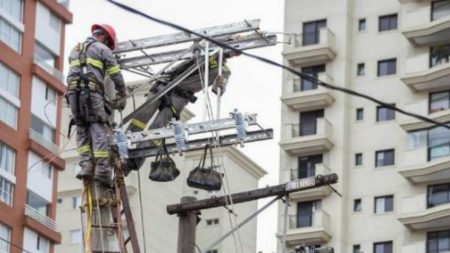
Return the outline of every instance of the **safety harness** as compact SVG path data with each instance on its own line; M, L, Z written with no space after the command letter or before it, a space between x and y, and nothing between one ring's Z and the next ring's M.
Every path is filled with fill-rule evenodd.
M83 126L88 126L93 123L109 123L106 119L94 114L91 97L91 91L99 92L104 97L104 90L95 78L93 78L88 75L87 66L89 64L103 70L103 65L96 63L96 61L87 57L86 53L88 49L95 41L88 42L79 44L79 59L70 65L79 65L81 71L78 79L69 83L69 90L75 91L76 114L74 118L72 118L69 124L68 136L70 136L72 125ZM112 113L107 105L107 101L105 99L105 109L108 114ZM85 112L84 117L81 114L81 106L83 106ZM84 98L85 104L81 105L81 98Z

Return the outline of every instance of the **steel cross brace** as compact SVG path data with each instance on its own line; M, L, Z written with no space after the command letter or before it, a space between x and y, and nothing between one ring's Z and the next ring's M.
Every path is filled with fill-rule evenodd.
M246 143L264 140L273 139L273 129L263 129L265 130L250 131L246 133L246 137L242 140L235 134L225 135L219 137L219 141L212 143L212 138L205 138L201 139L193 140L186 142L186 151L190 151L201 150L208 144L212 145L217 144L221 146L227 146L241 144L242 142ZM146 147L132 148L128 150L128 154L129 158L142 158L154 156L158 154L160 148L153 146ZM175 143L166 144L167 149L169 153L179 153L180 151L177 147Z

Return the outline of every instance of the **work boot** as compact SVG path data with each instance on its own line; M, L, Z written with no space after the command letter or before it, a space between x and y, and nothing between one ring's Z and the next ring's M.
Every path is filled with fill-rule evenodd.
M91 162L93 161L81 161L80 164L81 170L77 173L76 178L81 179L79 180L87 179L91 179L94 173L94 164Z

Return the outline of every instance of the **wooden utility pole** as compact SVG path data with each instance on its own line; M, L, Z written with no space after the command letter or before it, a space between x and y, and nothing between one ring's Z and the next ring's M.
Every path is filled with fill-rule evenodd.
M196 230L197 222L197 217L198 211L187 211L179 214L179 218L178 241L178 248L177 253L195 253ZM195 197L186 196L181 198L181 203L186 203L196 201Z

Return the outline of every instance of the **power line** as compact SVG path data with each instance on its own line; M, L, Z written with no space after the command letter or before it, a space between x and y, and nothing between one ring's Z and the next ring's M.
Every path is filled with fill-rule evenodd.
M26 253L33 253L29 251L15 244L14 244L11 242L1 237L0 236L0 240L3 241L12 246L15 248L16 248Z
M425 116L406 111L395 106L389 103L384 102L368 95L354 91L350 89L340 87L323 82L314 77L302 72L264 57L252 54L231 46L206 35L199 33L184 27L147 14L129 6L117 2L113 0L105 0L127 11L164 25L189 34L192 34L198 37L214 43L221 47L234 51L267 64L279 67L287 71L304 79L315 83L326 88L339 91L351 95L366 99L382 106L396 111L400 113L420 120L437 126L443 127L450 130L450 127L444 123L439 122Z

